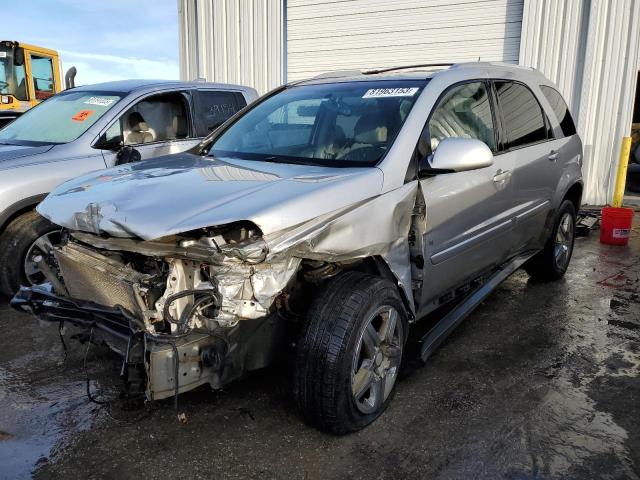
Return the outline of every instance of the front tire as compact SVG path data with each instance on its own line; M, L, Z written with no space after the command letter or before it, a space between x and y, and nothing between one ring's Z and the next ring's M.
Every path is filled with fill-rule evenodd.
M393 398L407 333L407 315L395 285L387 280L358 272L344 272L328 282L325 289L312 304L298 342L296 356L294 394L297 407L307 422L321 430L340 435L360 430L372 422L383 413Z
M533 257L527 261L524 267L527 273L536 280L545 281L551 281L560 279L565 273L569 265L574 246L575 238L576 211L572 201L565 200L561 205L557 214L551 234L543 249Z
M34 211L29 211L12 220L7 226L0 237L0 294L10 296L16 293L21 285L32 285L42 283L46 280L33 261L36 256L42 255L46 258L51 258L53 246L59 239L60 227L56 226Z

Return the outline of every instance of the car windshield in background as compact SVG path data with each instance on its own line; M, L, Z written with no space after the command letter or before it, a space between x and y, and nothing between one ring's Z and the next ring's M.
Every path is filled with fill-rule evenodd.
M208 154L218 157L231 157L251 160L333 166L374 166L389 149L420 93L426 84L426 80L386 80L295 86L287 89L265 100L250 110L213 141Z
M125 95L121 93L113 92L69 91L54 96L28 111L0 131L0 143L22 145L38 145L67 143L73 141L86 131Z

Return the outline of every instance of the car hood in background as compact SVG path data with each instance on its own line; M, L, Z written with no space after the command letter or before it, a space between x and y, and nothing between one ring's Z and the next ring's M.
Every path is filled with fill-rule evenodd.
M33 157L47 152L52 149L54 145L32 146L8 145L0 144L0 170L8 168L12 168L31 163L35 160Z
M378 195L382 190L383 172L376 168L334 168L251 161L225 158L217 159L184 153L162 157L92 173L69 181L56 188L38 207L39 212L54 223L75 230L121 237L137 237L148 240L205 227L222 225L241 220L253 221L265 235L288 228L319 216Z

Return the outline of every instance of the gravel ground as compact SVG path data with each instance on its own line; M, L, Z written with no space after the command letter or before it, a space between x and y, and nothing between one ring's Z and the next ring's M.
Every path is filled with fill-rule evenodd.
M359 433L341 438L323 434L303 424L292 407L290 368L284 365L256 373L216 394L204 389L180 396L180 410L187 414L187 424L178 423L171 399L143 407L115 401L105 407L87 401L83 363L87 347L67 337L69 352L65 362L56 325L41 325L29 317L0 305L0 477L12 478L180 478L275 478L298 479L371 478L640 478L640 236L636 228L629 248L599 245L596 233L577 241L575 255L565 280L550 284L533 283L520 271L507 280L466 320L426 364L399 383L396 397L387 412L375 423ZM92 347L87 358L92 390L104 396L116 395L117 359L102 348Z

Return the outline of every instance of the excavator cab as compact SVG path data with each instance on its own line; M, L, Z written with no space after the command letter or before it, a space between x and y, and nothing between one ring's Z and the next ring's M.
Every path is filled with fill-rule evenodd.
M11 41L0 41L0 128L43 100L63 90L60 75L60 63L57 51Z

